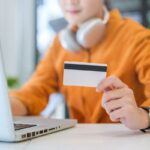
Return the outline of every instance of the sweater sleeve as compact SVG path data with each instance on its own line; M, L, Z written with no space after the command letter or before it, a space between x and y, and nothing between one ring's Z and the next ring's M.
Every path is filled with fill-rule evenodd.
M29 81L20 89L18 91L14 91L10 92L10 96L13 97L17 98L24 103L27 108L29 116L30 115L37 115L44 109L48 102L49 95L58 91L58 81L54 63L57 56L56 56L58 48L58 38L56 38L54 42L52 47L48 49L47 53L46 54L38 65L36 70Z
M144 86L144 93L146 98L143 102L141 106L150 106L150 32L148 31L146 36L139 41L139 44L137 44L137 48L138 46L136 53L134 57L134 61L136 72L137 73L139 82Z

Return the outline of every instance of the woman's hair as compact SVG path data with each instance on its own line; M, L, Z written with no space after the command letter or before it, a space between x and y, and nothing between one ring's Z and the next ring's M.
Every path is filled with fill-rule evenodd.
M110 0L102 0L107 8L109 11L110 9Z

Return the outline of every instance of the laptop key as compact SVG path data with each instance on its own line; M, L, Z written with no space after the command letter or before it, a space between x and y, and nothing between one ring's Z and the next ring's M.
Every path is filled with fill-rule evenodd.
M36 126L38 125L26 124L14 124L15 130L19 130L32 127Z

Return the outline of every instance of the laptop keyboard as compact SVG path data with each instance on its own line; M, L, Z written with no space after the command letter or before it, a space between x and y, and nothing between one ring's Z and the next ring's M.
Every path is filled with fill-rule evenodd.
M14 124L15 130L19 130L32 127L36 126L38 125L26 124Z

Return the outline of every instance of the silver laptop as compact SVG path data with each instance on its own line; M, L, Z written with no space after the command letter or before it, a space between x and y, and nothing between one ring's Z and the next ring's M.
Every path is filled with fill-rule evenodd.
M30 139L44 135L58 131L70 128L75 126L77 122L76 120L67 119L61 120L57 119L53 119L38 117L19 117L13 118L11 110L9 98L7 89L7 85L2 61L2 56L1 45L0 47L0 141L11 142L17 142L26 140Z

